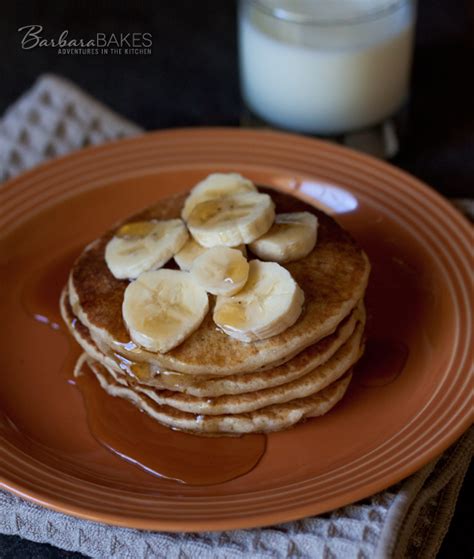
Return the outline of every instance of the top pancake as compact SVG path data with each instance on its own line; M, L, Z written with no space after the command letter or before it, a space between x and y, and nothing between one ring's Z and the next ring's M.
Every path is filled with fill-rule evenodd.
M171 219L179 217L186 194L165 199L153 206L127 219L88 246L74 264L69 281L70 301L74 312L93 334L112 349L136 361L146 361L159 367L185 373L222 376L252 371L289 358L333 332L341 320L349 314L363 296L367 284L370 267L367 257L348 234L329 216L294 197L264 188L258 190L271 194L276 206L276 213L308 211L316 215L319 221L318 240L312 252L304 259L284 265L305 293L305 304L302 314L295 324L282 333L267 339L249 343L239 341L218 330L212 319L214 298L210 296L210 311L199 328L181 344L166 353L155 353L139 348L131 341L122 317L122 304L124 292L129 282L116 279L109 271L104 258L105 246L118 228L126 222L151 219Z

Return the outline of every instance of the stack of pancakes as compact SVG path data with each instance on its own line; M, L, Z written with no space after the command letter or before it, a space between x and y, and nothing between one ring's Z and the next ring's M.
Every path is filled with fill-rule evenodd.
M119 227L128 222L155 219L172 219L180 217L185 195L169 198L129 219L89 245L75 263L61 298L62 316L84 351L87 363L104 390L113 395L127 399L159 422L171 428L198 434L236 434L278 431L289 427L305 418L319 416L330 410L344 395L351 379L351 368L363 353L365 316L363 301L370 268L367 258L349 235L331 218L324 213L288 195L267 190L272 196L277 213L307 211L316 215L319 223L317 244L307 257L284 265L304 292L305 302L301 316L293 325L281 333L266 339L247 343L228 336L217 328L212 319L213 297L210 311L198 329L179 345L165 353L151 352L132 342L122 316L122 300L129 281L116 279L110 272L104 258L105 247Z

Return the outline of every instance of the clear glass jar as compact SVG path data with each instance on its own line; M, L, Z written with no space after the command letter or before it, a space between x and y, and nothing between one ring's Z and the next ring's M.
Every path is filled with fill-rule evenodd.
M239 51L241 90L244 102L250 111L271 125L289 130L320 135L336 135L373 126L397 112L407 98L412 55L415 15L415 1L409 0L239 0Z

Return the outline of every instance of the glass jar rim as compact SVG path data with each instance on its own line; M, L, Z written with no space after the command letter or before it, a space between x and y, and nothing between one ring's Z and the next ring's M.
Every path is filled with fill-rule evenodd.
M250 2L256 5L263 13L281 21L305 25L323 26L346 25L356 24L378 19L394 12L402 5L410 2L410 0L390 0L387 4L365 12L344 18L345 17L321 18L313 15L301 13L277 6L273 7L268 4L265 0L250 0Z

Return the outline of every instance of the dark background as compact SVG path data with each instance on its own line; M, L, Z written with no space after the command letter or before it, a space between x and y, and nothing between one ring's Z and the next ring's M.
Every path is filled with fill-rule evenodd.
M0 114L28 88L41 73L50 72L66 76L121 114L147 129L201 125L239 125L241 110L238 81L235 4L234 0L86 1L73 0L63 1L32 1L2 2L0 14ZM445 194L454 197L474 196L474 2L467 0L420 0L407 130L401 152L394 162ZM32 24L44 25L44 37L55 38L67 28L70 38L90 38L98 32L107 33L150 32L153 37L152 55L113 56L58 55L56 48L37 48L26 51L21 49L19 27ZM444 559L473 557L471 520L474 516L468 497L472 492L472 484L465 485L454 520L439 556ZM16 537L0 536L0 558L39 558L80 557L48 546L24 541Z
M234 0L88 1L71 0L65 1L3 1L0 16L0 34L2 45L0 52L0 114L43 72L53 72L68 77L121 114L147 129L200 125L238 125L241 108L238 82L235 5ZM470 0L420 0L407 136L402 152L395 162L447 195L465 197L473 194L474 162L474 2ZM23 52L20 46L21 34L16 29L27 24L43 25L45 37L56 37L67 28L70 38L90 38L97 32L150 32L153 36L152 55L114 56L58 55L55 48L37 48Z

